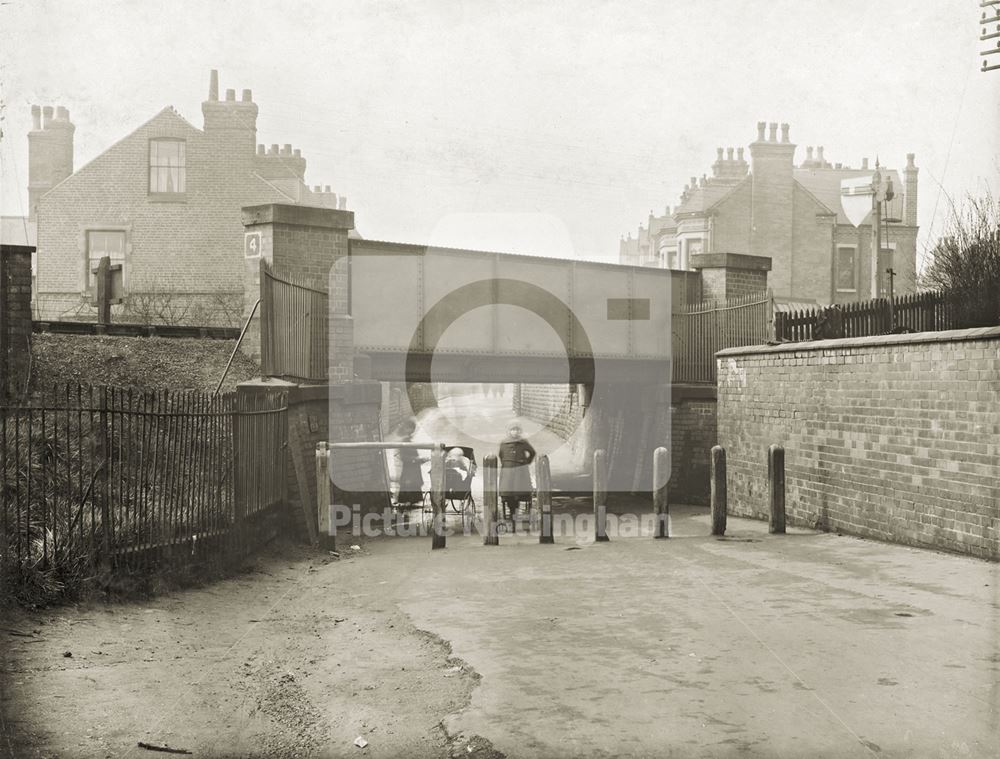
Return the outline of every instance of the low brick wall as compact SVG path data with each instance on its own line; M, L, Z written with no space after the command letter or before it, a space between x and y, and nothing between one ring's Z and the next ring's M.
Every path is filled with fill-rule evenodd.
M20 397L24 394L27 383L31 350L32 316L31 311L31 254L35 248L27 246L0 245L0 402Z
M775 442L786 447L786 511L789 523L1000 560L1000 328L861 338L725 350L718 354L719 443L727 449L729 513L756 518L767 516L766 449Z

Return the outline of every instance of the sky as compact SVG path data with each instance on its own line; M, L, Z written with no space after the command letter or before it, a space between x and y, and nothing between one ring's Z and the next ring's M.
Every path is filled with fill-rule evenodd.
M415 0L411 2L237 1L10 0L0 5L0 210L9 216L27 213L27 137L31 104L66 106L75 125L75 160L77 169L170 104L198 128L211 69L219 69L221 90L250 88L259 107L258 142L297 146L307 161L306 181L345 195L365 238L615 261L621 236L677 201L688 178L710 172L718 147L745 146L756 138L756 122L788 122L800 163L807 145L824 145L827 160L857 167L864 156L901 170L910 151L920 169L918 251L941 235L951 203L1000 189L997 117L1000 112L1000 71L981 73L979 0L923 0L913 3L860 0L677 1L596 0L569 2Z

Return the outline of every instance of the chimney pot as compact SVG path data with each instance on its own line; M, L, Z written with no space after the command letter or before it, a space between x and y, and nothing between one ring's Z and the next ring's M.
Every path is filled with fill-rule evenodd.
M294 149L293 153L294 157L299 158L301 157L301 150L299 149Z
M284 144L283 154L287 155L291 155L292 153L292 148L291 144Z
M717 150L717 160L722 161L723 159L723 153L724 151L722 147L718 147Z
M814 154L814 150L813 146L807 146L806 150L807 156L806 160L809 162L813 161Z
M230 88L226 90L226 101L235 102L235 89Z
M209 101L218 101L219 97L219 85L218 70L212 69L210 73Z
M757 137L757 141L765 141L765 136L766 122L757 122L757 129L758 133Z
M906 156L907 161L906 168L911 169L917 168L915 166L915 153L907 153Z
M321 185L315 185L313 188L313 192L317 194L321 193Z
M867 157L863 157L865 158L862 158L861 166L862 170L868 170L869 168L869 160Z
M843 168L842 167L842 164L838 162L837 164L836 162L834 168L839 169Z
M773 142L777 141L777 131L778 125L774 122L768 124L768 141Z
M326 193L331 193L331 186L327 185L326 184L324 191Z
M789 142L789 131L790 127L788 123L781 123L781 140L784 144Z
M55 116L56 120L64 121L68 121L68 110L62 106L56 107Z
M242 89L242 102L252 102L252 93L251 89Z
M693 176L691 177L690 178L690 183L691 189L694 189L697 185L697 177Z
M38 131L41 127L41 110L40 106L36 105L31 105L31 112L33 125L32 129Z
M740 146L737 150L737 152L738 160L742 162L743 160L744 162L744 148Z
M339 199L338 208L340 210L346 210L347 206L347 200L345 196L341 196Z
M821 164L825 164L824 153L824 146L817 146L817 159Z
M730 146L727 150L727 160L729 161L733 161L734 148Z
M272 155L278 155L279 151L279 147L278 144L271 144L269 154Z
M43 128L47 128L53 116L53 106L43 106L42 110L42 114L43 118L42 123Z
M266 155L266 149L264 144L258 144L257 147L257 155L262 156Z

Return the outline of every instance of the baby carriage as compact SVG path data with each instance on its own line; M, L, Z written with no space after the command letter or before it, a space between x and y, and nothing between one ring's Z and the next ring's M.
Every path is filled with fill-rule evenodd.
M472 492L473 479L477 469L477 465L473 447L455 446L448 449L445 459L445 492L444 496L445 504L450 506L455 513L465 514L474 514L476 506Z

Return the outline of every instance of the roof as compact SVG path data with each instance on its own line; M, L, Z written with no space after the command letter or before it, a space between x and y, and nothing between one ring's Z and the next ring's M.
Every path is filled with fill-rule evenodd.
M837 216L838 224L853 225L844 212L841 203L841 180L850 178L870 176L874 173L874 169L795 168L793 174L796 181L808 192ZM882 169L887 172L892 182L895 194L896 202L890 203L890 215L899 215L899 210L893 208L897 202L901 202L904 186L897 170ZM862 223L868 223L867 215Z
M23 216L0 216L0 244L9 245L36 246L36 223Z
M674 218L681 214L694 213L703 213L709 210L721 201L747 180L744 178L737 182L726 181L726 182L710 179L706 183L695 188L684 202L674 210Z

